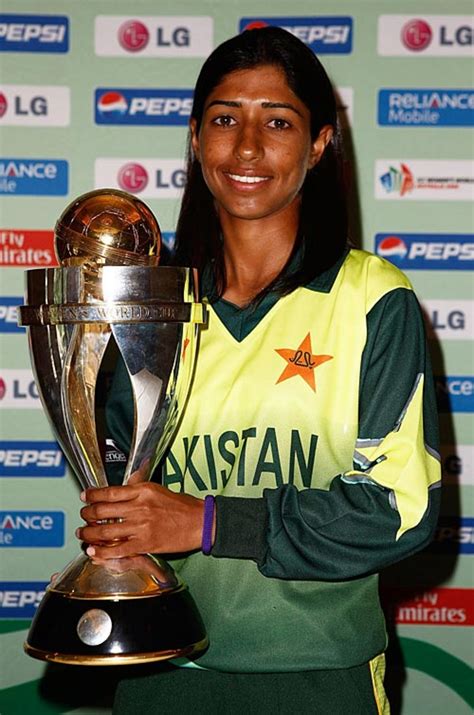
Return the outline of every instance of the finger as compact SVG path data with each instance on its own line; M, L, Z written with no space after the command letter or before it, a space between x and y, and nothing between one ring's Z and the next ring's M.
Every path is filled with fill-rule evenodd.
M84 541L88 544L96 544L100 542L111 542L115 540L123 540L128 538L133 535L134 531L133 527L124 523L117 523L113 524L95 525L80 527L76 530L76 537Z
M86 503L109 502L126 501L136 497L136 492L133 486L127 486L108 487L100 488L90 488L82 492L80 496L81 500Z
M148 480L150 474L150 470L151 460L148 458L142 462L138 470L131 474L128 479L127 484L131 485L140 483Z
M106 503L102 502L98 504L88 505L80 509L80 515L83 520L89 523L113 519L114 520L126 518L129 510L129 502L120 502Z
M137 546L134 540L130 539L131 540L118 542L114 545L109 546L104 544L93 544L89 546L86 551L87 555L95 562L105 561L112 559L120 559L126 557L137 555Z

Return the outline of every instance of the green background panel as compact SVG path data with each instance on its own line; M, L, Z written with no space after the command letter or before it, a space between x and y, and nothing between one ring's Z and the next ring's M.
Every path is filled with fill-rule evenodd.
M0 84L61 85L71 87L71 124L66 127L1 127L0 151L3 156L66 159L70 162L69 197L2 197L0 201L0 228L27 229L51 229L69 200L94 187L94 160L99 157L182 159L186 146L186 130L180 127L98 126L94 123L94 91L96 87L193 88L202 59L194 58L97 57L94 48L94 20L97 15L192 15L208 15L214 19L214 46L237 32L240 17L279 16L350 15L354 20L353 53L320 56L336 87L353 88L353 124L348 135L355 189L352 235L363 247L373 251L375 233L467 233L472 231L472 205L463 201L381 201L374 198L374 162L378 159L470 159L474 152L472 129L452 127L384 127L377 124L377 93L382 88L398 87L469 88L474 77L471 57L386 57L377 55L377 22L380 14L405 14L415 17L452 14L469 15L473 3L463 0L353 0L286 1L244 0L163 0L159 4L152 0L2 0L0 13L67 14L71 24L71 51L64 55L3 52L0 58ZM468 703L473 694L466 682L467 665L472 661L472 629L460 627L402 625L392 635L389 663L394 683L394 712L404 715L465 715L473 709ZM109 711L114 682L122 670L47 666L22 654L26 622L0 621L0 657L3 663L0 684L0 715L51 715L55 713L82 715L106 715ZM2 509L64 510L66 517L66 546L55 549L1 549L0 581L45 580L79 551L74 531L79 522L79 488L69 473L62 479L1 479ZM402 585L431 583L443 588L472 588L472 555L462 554L457 558L423 554L383 576L386 581ZM420 299L474 300L472 274L460 271L416 271L408 272ZM0 409L0 440L52 440L50 425L39 409ZM453 375L471 375L474 356L471 334L461 341L432 341L431 347L436 370ZM0 334L0 369L29 369L26 335ZM472 414L441 415L442 440L446 443L473 444ZM443 513L473 517L473 485L451 486L444 491ZM179 200L148 200L164 231L174 230ZM18 297L23 291L23 271L16 268L0 269L1 295Z

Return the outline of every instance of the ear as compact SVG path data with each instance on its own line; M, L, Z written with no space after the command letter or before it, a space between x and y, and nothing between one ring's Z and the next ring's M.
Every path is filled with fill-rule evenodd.
M197 129L197 122L195 118L191 118L189 124L191 135L191 143L194 154L196 159L200 161L199 139Z
M320 160L328 143L330 142L333 136L333 127L330 125L324 125L321 129L318 136L312 144L310 156L308 163L308 170L312 169Z

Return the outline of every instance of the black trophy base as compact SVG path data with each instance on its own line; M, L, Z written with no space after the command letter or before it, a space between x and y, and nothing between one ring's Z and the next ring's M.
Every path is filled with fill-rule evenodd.
M187 588L183 587L172 592L160 595L129 598L101 599L72 598L67 595L48 590L39 606L24 646L26 654L42 660L77 665L104 665L144 663L191 655L207 648L208 642L204 626L195 604Z

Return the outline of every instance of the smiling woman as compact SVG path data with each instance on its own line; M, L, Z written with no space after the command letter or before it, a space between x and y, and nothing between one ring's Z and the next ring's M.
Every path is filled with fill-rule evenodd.
M177 662L125 681L118 688L115 713L320 713L363 715L390 712L382 685L386 636L378 595L377 571L425 546L436 522L440 477L434 395L419 307L406 277L385 260L348 247L344 188L339 167L340 138L332 89L324 69L310 50L292 35L276 27L247 31L218 47L204 64L196 85L190 127L187 179L177 231L176 264L197 266L210 315L201 336L194 381L186 408L156 482L86 491L82 516L88 524L77 531L92 558L103 560L150 552L185 555L175 564L196 598L210 637L210 648L194 662ZM107 406L108 436L126 453L133 425L133 409L126 372L119 364Z
M209 96L199 131L195 119L191 121L193 151L203 167L203 175L207 185L214 198L219 220L224 231L227 226L239 225L238 219L259 219L260 224L288 219L297 227L299 213L300 191L308 170L316 164L332 134L332 129L328 124L313 142L310 133L310 112L291 90L282 71L272 66L263 66L248 70L236 71L225 77Z
M321 63L305 45L278 28L266 28L264 32L247 32L219 46L204 64L195 88L187 169L187 181L177 228L177 259L183 265L191 264L203 271L212 258L217 293L235 301L244 304L276 287L283 294L307 282L331 266L343 253L347 240L347 220L346 199L341 167L342 143L332 86ZM246 273L254 267L255 280L237 296L229 291L234 263L224 259L222 235L228 235L221 222L228 220L242 241L242 231L247 238L244 254L250 258ZM291 271L282 270L298 252L302 259ZM257 264L251 254L257 244L266 260Z
M212 196L221 228L228 241L236 242L237 250L249 258L246 282L239 281L240 271L229 253L226 274L226 287L223 297L239 305L246 304L278 275L292 252L299 223L301 190L307 174L318 162L333 133L332 125L324 125L313 141L310 131L310 111L288 86L284 72L276 66L265 65L246 70L235 71L224 77L208 97L200 127L195 117L191 121L192 145L195 156L202 166L203 177ZM264 264L256 265L251 249L258 237L258 251L265 257ZM255 276L249 274L253 267Z

